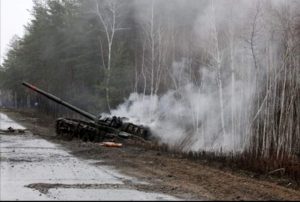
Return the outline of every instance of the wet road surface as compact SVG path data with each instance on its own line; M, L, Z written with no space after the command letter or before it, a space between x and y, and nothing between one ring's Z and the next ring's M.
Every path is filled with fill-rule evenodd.
M4 133L0 134L0 200L176 200L176 198L171 196L158 193L151 193L144 191L139 191L132 188L134 184L146 184L131 177L122 175L115 169L101 164L102 160L96 161L88 161L79 159L75 157L62 147L33 135L28 131L23 134ZM10 126L16 129L24 129L24 127L11 120L5 115L0 113L0 130L5 130Z

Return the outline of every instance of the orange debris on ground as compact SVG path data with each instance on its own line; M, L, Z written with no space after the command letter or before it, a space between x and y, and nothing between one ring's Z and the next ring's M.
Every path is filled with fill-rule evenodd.
M122 143L108 142L103 142L99 144L102 146L111 147L122 147Z

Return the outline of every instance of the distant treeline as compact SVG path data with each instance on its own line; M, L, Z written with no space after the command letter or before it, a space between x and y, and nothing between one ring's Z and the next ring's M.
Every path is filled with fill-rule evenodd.
M108 45L104 29L95 12L95 1L35 1L32 13L32 19L26 26L25 35L21 38L15 37L11 42L9 51L2 66L1 74L1 89L10 90L13 98L12 104L18 106L28 106L28 93L30 96L29 101L31 104L38 101L39 98L33 93L26 90L21 84L22 81L27 81L41 88L67 100L85 109L103 111L107 111L107 106L105 96L106 83L105 82L105 77L108 73L104 65L107 61L107 51ZM133 89L134 81L134 46L138 40L132 31L124 30L114 36L113 50L111 57L111 78L109 82L110 98L111 105L114 106L122 101ZM130 4L124 3L124 14L121 19L124 27L134 27L135 22L131 20ZM44 98L41 102L47 102Z
M160 93L169 88L170 79L166 80L166 74L173 61L179 60L186 55L192 40L188 41L184 47L171 47L170 40L192 37L189 31L193 28L198 12L208 3L204 1L193 1L189 3L178 1L154 1L154 5L149 1L124 0L120 1L87 1L65 0L36 0L34 4L31 21L25 27L25 34L22 38L15 36L11 41L10 48L6 56L0 72L0 87L11 92L12 106L28 106L28 102L33 103L39 99L36 94L28 91L21 85L21 81L26 81L67 100L78 106L91 111L106 112L118 105L133 91L148 94ZM168 38L170 28L177 34L176 38ZM46 105L47 100L41 99L42 104ZM151 14L151 5L156 9Z

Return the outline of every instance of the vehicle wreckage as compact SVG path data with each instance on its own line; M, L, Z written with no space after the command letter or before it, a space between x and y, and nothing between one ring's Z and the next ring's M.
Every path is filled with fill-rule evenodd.
M96 116L79 108L74 106L67 102L49 93L44 91L29 83L25 82L21 84L32 90L59 104L64 106L90 120L88 121L78 119L66 118L58 118L55 125L56 133L70 140L74 138L78 138L84 141L100 142L106 139L110 139L116 137L126 138L135 137L141 138L144 140L149 140L151 135L148 127L132 124L134 123L127 122L125 117L107 116L109 117Z

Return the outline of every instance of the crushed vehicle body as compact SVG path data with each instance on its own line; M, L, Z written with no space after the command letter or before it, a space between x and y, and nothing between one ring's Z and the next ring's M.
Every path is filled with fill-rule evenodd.
M57 103L64 106L69 109L79 114L88 119L88 121L84 120L68 118L61 117L56 120L56 133L68 139L78 138L84 141L88 141L99 142L104 140L104 139L117 137L126 138L132 137L132 136L141 138L145 140L149 140L151 135L149 128L131 123L126 121L126 118L113 116L109 117L96 116L77 107L47 92L42 90L31 84L26 82L24 82L21 84L32 90Z

